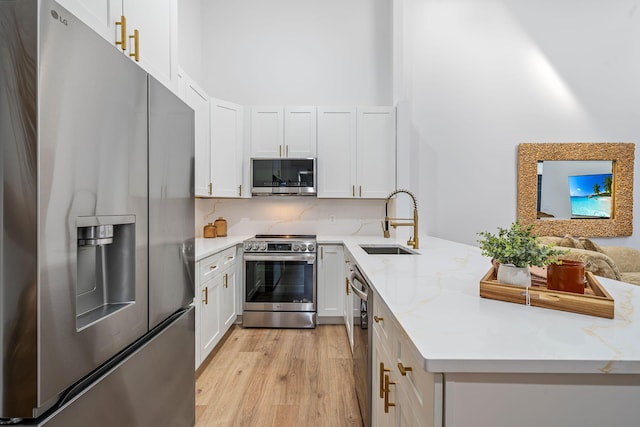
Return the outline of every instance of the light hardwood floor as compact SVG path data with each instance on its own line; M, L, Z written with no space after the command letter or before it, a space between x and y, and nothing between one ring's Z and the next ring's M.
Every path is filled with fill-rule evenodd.
M352 426L361 427L362 423L355 394L351 362L351 355L344 325L320 325L315 329L243 329L235 324L225 339L197 372L196 387L196 427L221 426L329 426L333 427Z

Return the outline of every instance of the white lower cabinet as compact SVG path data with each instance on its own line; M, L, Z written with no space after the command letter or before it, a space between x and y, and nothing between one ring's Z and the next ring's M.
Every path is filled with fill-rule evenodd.
M237 252L236 247L232 247L198 261L196 269L198 276L198 290L195 301L196 311L196 369L205 360L234 322L236 318L237 274L236 270L238 263L236 263Z
M319 256L317 268L317 314L321 324L323 318L327 319L326 323L336 323L336 320L341 321L343 316L344 291L345 285L345 270L344 253L342 245L320 245L318 249Z
M373 313L372 380L372 426L423 426L427 427L443 425L443 379L442 374L429 373L423 369L420 355L404 332L395 323L388 309L375 295Z

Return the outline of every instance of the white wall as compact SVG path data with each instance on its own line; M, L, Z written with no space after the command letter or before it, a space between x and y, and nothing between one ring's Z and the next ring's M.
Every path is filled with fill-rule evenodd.
M401 176L400 183L418 192L423 229L426 233L475 245L477 232L507 225L516 219L517 145L523 142L635 142L640 139L640 10L638 0L541 0L396 0L394 11L398 52L394 52L394 96L405 116L399 119L401 140L399 163L410 164L410 171ZM640 216L634 219L635 237L608 239L602 243L639 246ZM636 171L634 205L640 206L640 180Z
M213 96L246 105L269 104L296 105L389 105L392 101L391 76L391 0L204 0L203 5L204 31L203 58L204 73L202 87Z
M178 3L178 54L180 67L195 81L201 84L203 75L202 62L203 30L202 0L180 0Z

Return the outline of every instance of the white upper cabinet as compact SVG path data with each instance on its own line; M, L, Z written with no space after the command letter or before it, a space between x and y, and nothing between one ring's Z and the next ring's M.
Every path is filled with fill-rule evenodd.
M251 156L254 157L268 158L281 157L283 153L284 127L284 122L283 117L284 111L282 107L252 107L251 112L251 121L250 125L251 133Z
M318 197L327 198L384 198L396 188L396 142L395 107L364 107L352 108L344 107L330 108L318 108Z
M141 65L145 70L170 89L177 91L177 0L59 0L60 4L67 9L100 35Z
M372 107L362 108L358 107L357 112L357 144L356 171L358 191L358 196L364 198L385 198L396 189L396 113L394 107Z
M195 133L195 149L194 156L195 160L194 175L195 196L211 196L212 184L211 170L212 154L210 140L210 99L206 92L199 87L185 74L181 72L179 82L179 95L194 111Z
M284 110L284 157L297 158L317 157L317 111L316 107L305 106L307 107L286 107Z
M356 109L348 107L318 107L318 160L317 164L318 182L318 197L333 198L350 198L355 196L355 190L356 172L355 168L356 154Z
M316 107L299 107L261 106L251 108L251 156L259 158L301 158L316 157L317 153L316 116Z
M242 197L243 164L243 106L213 98L211 98L211 168L212 196L217 197Z
M126 18L128 38L127 51L131 57L136 59L143 68L170 89L174 90L177 83L177 0L123 0L123 14Z

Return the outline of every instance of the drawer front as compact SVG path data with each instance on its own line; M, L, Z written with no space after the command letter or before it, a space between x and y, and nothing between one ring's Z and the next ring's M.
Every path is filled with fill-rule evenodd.
M222 268L226 268L235 263L237 255L237 251L235 246L234 246L223 251L218 254L222 265Z
M374 297L373 312L373 320L374 330L384 346L390 349L393 349L393 331L394 321L389 310L387 308L379 299Z
M209 280L218 272L222 269L222 264L220 254L215 254L200 261L199 262L199 269L200 279L199 284L203 284L205 282Z

